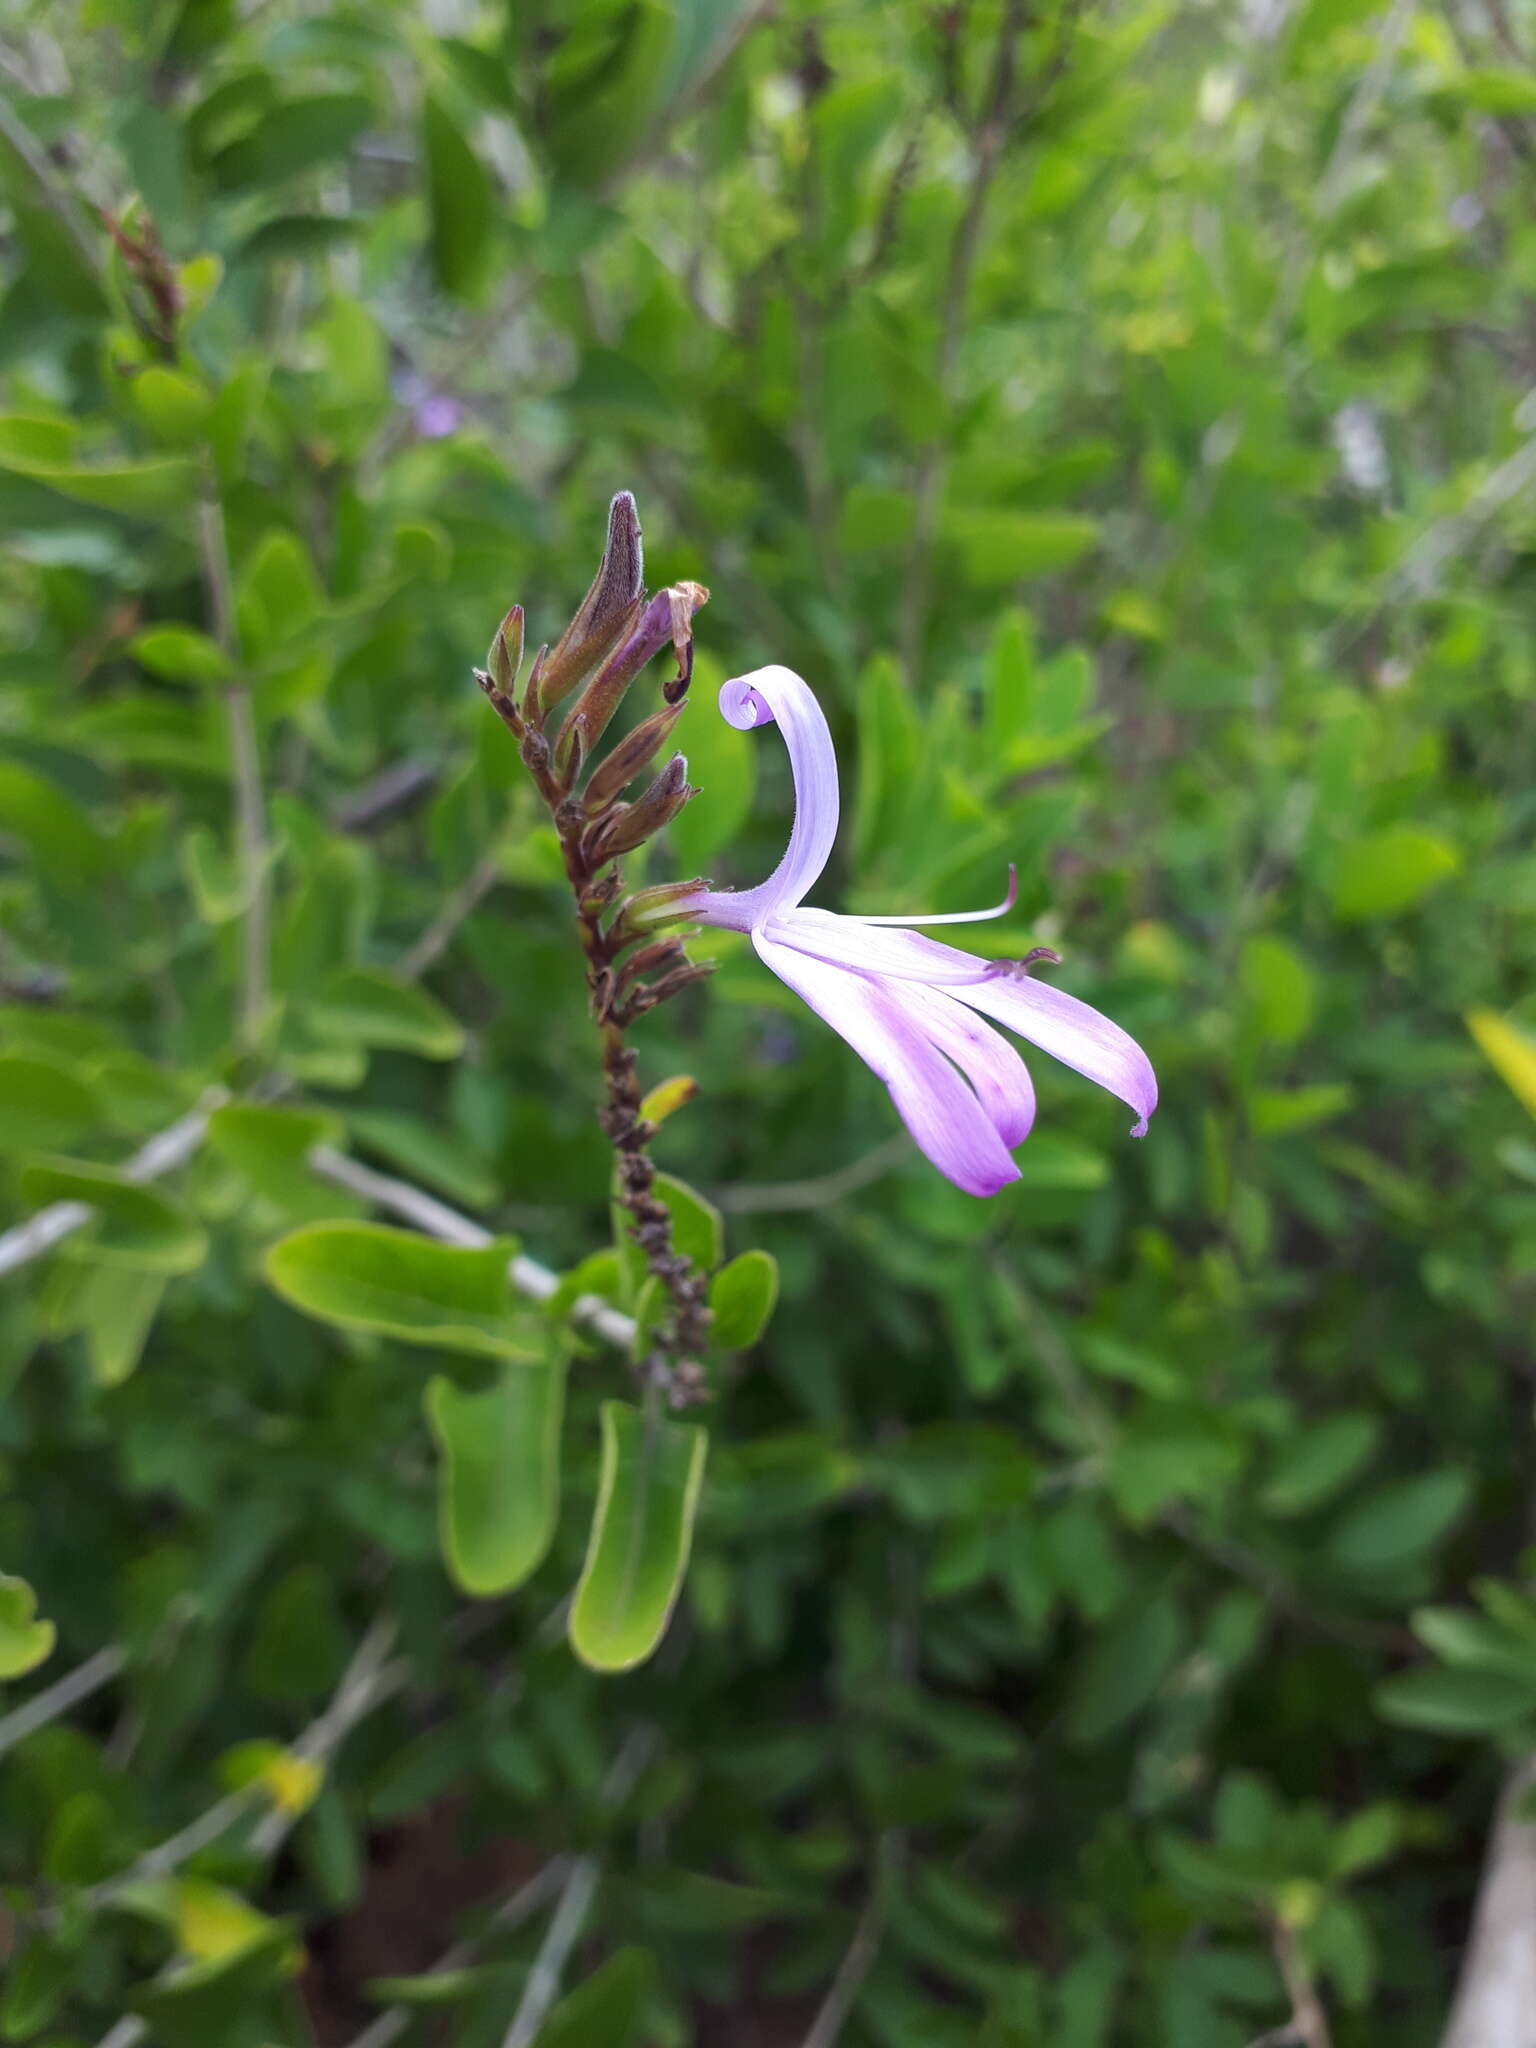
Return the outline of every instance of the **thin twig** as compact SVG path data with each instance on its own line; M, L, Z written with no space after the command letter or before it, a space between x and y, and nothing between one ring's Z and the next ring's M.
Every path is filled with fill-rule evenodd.
M411 1666L403 1658L387 1664L381 1661L393 1639L394 1622L382 1618L373 1624L348 1666L329 1704L288 1748L290 1754L323 1766L365 1714L400 1692L410 1677ZM267 1795L259 1782L227 1794L181 1830L141 1854L127 1869L91 1887L84 1895L85 1904L99 1908L133 1884L171 1873L247 1817ZM250 1846L264 1854L274 1853L292 1825L287 1815L267 1815L284 1823L276 1830L264 1823L253 1832Z
M898 1832L889 1830L877 1843L874 1876L852 1938L801 2048L834 2048L850 2016L865 1981L878 1956L883 1929L888 1884L904 1850Z
M270 993L270 879L266 806L252 693L248 682L234 680L224 690L235 801L235 831L243 901L241 947L240 1038L247 1052L258 1048L264 1032ZM199 498L197 519L199 554L212 636L233 663L239 659L231 573L223 514L216 488L210 483Z
M86 217L70 192L58 181L46 152L4 97L0 97L0 135L22 161L35 181L41 198L58 220L97 283L102 283L104 267L100 242L92 233Z
M492 1233L443 1202L408 1183L381 1174L326 1146L319 1146L308 1157L312 1171L414 1224L418 1229L445 1242L477 1249L494 1241ZM597 1296L582 1295L573 1304L571 1315L617 1346L627 1349L634 1344L636 1329L633 1319ZM536 1302L549 1299L560 1285L557 1274L524 1254L516 1254L508 1265L513 1286Z
M469 874L450 892L433 918L399 962L398 971L405 979L415 979L424 973L440 958L464 923L492 889L502 873L501 850L493 844L481 857Z
M1293 1929L1277 1919L1271 1929L1272 1950L1292 2007L1290 2027L1301 2048L1333 2048L1328 2020L1311 1975L1302 1959ZM1512 2040L1508 2048L1516 2048Z
M570 1865L568 1857L556 1856L497 1908L481 1935L454 1942L423 1975L428 1978L444 1976L471 1966L482 1952L490 1935L514 1930L530 1918L557 1894L565 1882ZM393 2006L381 2013L348 2044L348 2048L389 2048L407 2031L417 2013L415 2008Z
M1536 2038L1536 1829L1536 1822L1522 1814L1522 1808L1536 1787L1536 1756L1516 1762L1505 1778L1479 1884L1471 1929L1452 2008L1439 2048L1527 2048Z
M126 1666L127 1652L119 1646L108 1646L0 1719L0 1756L35 1731L58 1718L114 1680Z
M98 2044L98 2048L136 2048L136 2044L144 2039L148 2031L147 2023L136 2016L126 2016L114 2024Z
M718 1207L733 1213L759 1213L813 1209L828 1206L877 1181L900 1164L911 1153L910 1141L903 1132L886 1139L865 1155L826 1175L788 1182L738 1186L716 1190L713 1197Z
M567 1960L585 1922L602 1869L595 1855L585 1854L570 1865L553 1918L533 1964L523 1995L503 2040L502 2048L530 2048L558 1994ZM599 1797L601 1806L611 1809L623 1804L657 1746L654 1729L641 1726L631 1731L606 1775Z
M403 1659L390 1666L387 1661L399 1630L392 1616L377 1616L360 1643L330 1704L291 1746L289 1753L303 1762L325 1766L355 1725L377 1704L401 1690L409 1675L410 1665ZM254 1828L250 1842L257 1853L267 1858L275 1854L299 1817L292 1808L274 1806Z
M1025 101L1016 98L1018 41L1027 21L1027 0L1009 0L998 31L985 105L975 129L971 174L949 253L933 375L941 403L948 410L987 205L1007 140L1026 116L1035 112L1067 67L1082 0L1065 0L1053 49ZM938 520L949 462L949 441L937 434L922 453L914 486L913 534L903 589L898 641L904 669L911 680L917 676L929 604Z
M570 1867L554 1915L532 1966L523 1996L503 2041L503 2048L530 2048L548 2011L558 1995L566 1963L585 1922L600 1875L600 1865L594 1855L581 1855Z
M216 1088L206 1091L197 1108L146 1142L121 1170L124 1178L135 1183L153 1181L184 1163L201 1147L211 1113L228 1099L226 1091ZM97 1212L90 1204L71 1200L47 1206L0 1236L0 1276L39 1257L86 1225Z
M1462 507L1435 520L1419 534L1363 605L1336 618L1323 639L1324 651L1336 653L1359 637L1397 601L1419 602L1433 594L1441 572L1458 554L1462 553L1500 511L1536 482L1536 435L1531 435L1484 479ZM1517 416L1536 404L1536 390L1533 386L1515 408Z

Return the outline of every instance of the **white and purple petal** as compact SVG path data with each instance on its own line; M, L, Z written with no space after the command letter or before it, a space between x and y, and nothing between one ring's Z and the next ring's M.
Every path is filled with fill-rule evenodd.
M887 979L920 983L994 1019L1126 1102L1138 1116L1132 1135L1142 1136L1159 1099L1155 1076L1145 1052L1123 1029L1082 1001L1032 976L999 971L1000 966L910 931L868 928L863 922L803 908L769 923L769 936L800 951Z
M753 943L766 964L855 1049L888 1088L898 1112L920 1150L945 1176L966 1192L986 1197L1020 1176L995 1122L964 1078L934 1044L922 1005L924 993L894 986L807 956L756 932Z

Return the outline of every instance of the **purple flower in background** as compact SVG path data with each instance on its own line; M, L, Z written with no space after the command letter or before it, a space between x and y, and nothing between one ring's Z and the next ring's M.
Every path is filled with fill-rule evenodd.
M435 389L426 377L412 369L395 373L391 386L397 399L411 411L415 429L422 438L430 440L445 438L457 432L463 423L467 411L460 400L449 394Z
M425 440L444 438L457 432L464 419L464 407L457 398L441 393L434 393L422 401L415 409L415 420L418 431Z
M1081 1001L1029 977L1032 961L1057 957L1041 949L1023 961L989 962L901 927L982 920L1006 914L1015 899L1012 872L1007 900L990 910L934 916L861 917L805 908L802 899L824 869L836 836L840 808L836 758L826 718L806 682L787 668L772 665L726 683L719 694L722 716L740 731L777 721L790 755L797 802L788 849L770 878L742 892L701 891L674 906L702 923L747 932L762 960L850 1044L885 1083L918 1148L957 1186L977 1196L991 1195L1020 1175L1009 1151L1029 1134L1035 1114L1034 1088L1018 1051L973 1013L989 1016L1118 1096L1138 1113L1133 1136L1143 1136L1157 1101L1157 1082L1145 1053L1122 1029Z

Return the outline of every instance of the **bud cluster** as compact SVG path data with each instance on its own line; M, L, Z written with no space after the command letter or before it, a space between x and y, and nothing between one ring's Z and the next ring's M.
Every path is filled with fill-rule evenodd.
M523 607L514 604L498 627L477 683L519 744L520 754L554 820L575 902L593 1012L602 1034L608 1097L601 1121L616 1150L618 1197L630 1216L632 1233L671 1299L673 1312L640 1370L647 1384L665 1388L676 1406L704 1397L702 1374L694 1358L708 1330L704 1277L672 1248L670 1214L653 1194L654 1170L646 1148L655 1126L643 1113L634 1057L621 1036L633 1020L712 971L709 964L688 962L679 934L657 935L686 916L675 906L702 885L696 881L642 889L625 898L614 860L641 847L670 822L694 795L683 754L674 752L632 802L623 793L653 766L683 712L693 667L692 618L709 596L700 584L683 581L648 598L644 589L642 536L633 496L622 491L612 499L603 559L582 603L554 646L540 645L523 680L526 635ZM670 648L676 669L662 685L663 701L599 758L599 746L633 682L654 656ZM573 698L552 738L552 714Z

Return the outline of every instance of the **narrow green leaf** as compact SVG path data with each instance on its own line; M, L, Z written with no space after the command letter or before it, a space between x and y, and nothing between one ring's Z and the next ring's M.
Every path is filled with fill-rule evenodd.
M434 95L428 94L422 108L422 138L430 228L429 243L434 274L444 290L461 297L470 295L482 276L494 211L490 182L481 163L452 114Z
M1374 1702L1384 1718L1402 1725L1455 1735L1486 1735L1511 1726L1536 1712L1536 1680L1481 1669L1425 1667L1391 1678L1377 1689Z
M363 95L342 92L299 96L276 106L244 134L217 153L209 167L217 183L227 193L286 182L329 158L344 154L373 121L372 103Z
M1444 882L1461 865L1460 851L1441 834L1409 823L1396 823L1352 841L1339 852L1331 868L1328 885L1336 914L1345 921L1360 921L1400 914L1414 907L1431 889Z
M47 1158L27 1164L19 1178L23 1199L36 1207L58 1201L82 1201L98 1213L88 1229L63 1242L66 1254L168 1274L193 1271L206 1254L206 1234L192 1216L162 1188L130 1182L112 1168L90 1162Z
M1384 1485L1347 1510L1330 1534L1328 1548L1334 1562L1345 1569L1368 1574L1398 1569L1415 1561L1440 1540L1465 1510L1472 1490L1467 1473L1448 1467Z
M99 1091L68 1065L34 1053L0 1055L0 1151L50 1150L71 1144L108 1121L106 1106Z
M1068 1696L1067 1727L1072 1744L1092 1747L1112 1734L1148 1704L1175 1660L1184 1631L1177 1604L1166 1594L1129 1608L1098 1631L1074 1673Z
M651 1655L664 1634L686 1570L708 1442L706 1430L610 1400L601 1409L602 1449L599 1490L586 1559L571 1611L569 1633L574 1652L592 1668L607 1672L631 1669Z
M534 2048L634 2048L640 2048L649 2000L657 1980L656 1964L648 1951L628 1946L615 1952L597 1971L558 2002L535 2037Z
M444 1560L456 1584L469 1595L484 1597L506 1592L523 1582L542 1561L554 1536L559 1504L559 1452L566 1366L563 1357L504 1367L494 1387L468 1392L441 1375L429 1381L424 1398L429 1422L440 1451L439 1528Z
M709 1299L714 1318L711 1339L720 1349L737 1350L749 1348L760 1340L778 1299L779 1279L777 1262L768 1252L754 1249L744 1252L720 1270L712 1282Z
M524 1358L531 1354L512 1328L513 1301L507 1268L513 1244L506 1239L475 1249L444 1245L418 1234L372 1223L330 1222L309 1225L280 1240L266 1254L265 1271L275 1290L303 1312L345 1328L386 1334L408 1343L501 1358Z
M353 968L333 974L302 1006L303 1019L314 1037L326 1043L417 1052L428 1059L455 1059L463 1048L464 1031L446 1008L424 990L377 970Z
M92 1379L98 1386L113 1387L125 1381L137 1367L165 1292L166 1278L160 1273L96 1266L88 1272L75 1309L84 1334Z

